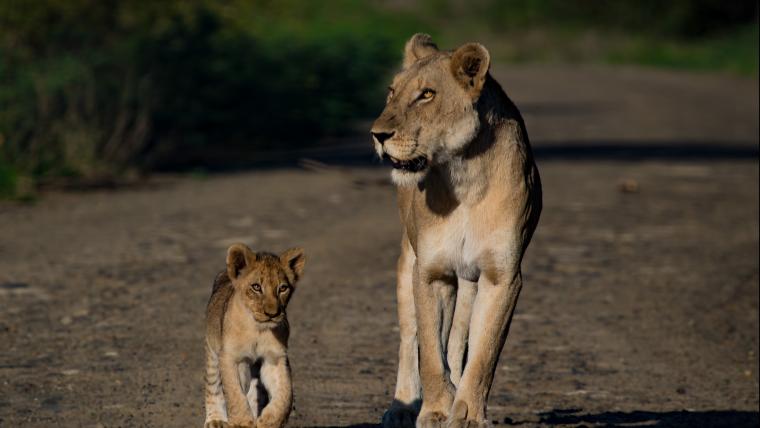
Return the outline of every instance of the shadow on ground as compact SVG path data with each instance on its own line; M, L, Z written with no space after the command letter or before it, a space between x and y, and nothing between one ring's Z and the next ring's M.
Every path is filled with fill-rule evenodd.
M570 140L559 142L533 141L532 149L539 166L544 162L559 161L598 162L614 161L621 162L636 162L657 161L680 162L698 161L707 162L736 161L758 161L760 150L757 142L747 141L720 142L716 141L652 140L605 140ZM196 153L176 164L159 168L159 172L178 172L201 178L209 174L254 171L267 171L293 168L317 171L355 167L372 168L391 168L377 157L369 141L363 143L360 137L356 136L309 148L255 152L245 149L235 150L228 148L220 151L206 150L202 153ZM73 192L99 190L111 191L122 190L158 190L172 181L157 180L154 175L139 175L134 177L116 177L88 179L72 178L40 183L40 190L61 190ZM390 180L384 180L379 184L390 185Z
M600 140L571 140L556 142L533 141L532 146L535 157L539 162L549 160L608 161L647 161L651 160L686 161L757 160L760 152L757 142L747 141L633 140L598 139ZM383 165L375 153L369 138L363 139L360 135L342 140L327 142L316 147L256 152L243 148L238 150L226 148L217 152L211 149L192 155L175 165L169 165L167 170L187 170L189 165L202 165L201 170L212 172L218 172L255 169L264 170L304 166L304 161L311 164L306 167L322 164L333 166L376 167Z
M537 160L600 160L633 161L656 160L683 161L698 160L703 161L718 160L757 160L759 152L757 143L747 142L740 142L726 143L706 141L702 142L678 141L647 141L627 140L609 141L568 141L560 143L544 144L539 143L532 147Z
M760 422L760 416L758 412L729 410L723 411L675 411L663 412L643 411L621 412L584 413L579 409L558 409L538 414L541 419L537 422L532 421L528 422L514 421L508 418L504 420L504 424L516 426L525 425L532 426L537 424L544 426L576 426L582 424L590 424L594 426L615 427L624 427L644 425L650 427L685 428L730 427L734 428L757 427Z
M734 428L757 427L760 423L760 416L759 412L729 410L721 411L672 411L664 412L642 411L620 412L584 413L579 409L558 409L538 414L539 420L522 421L506 418L501 421L493 421L495 425L520 426L584 426L621 427L641 426L667 428ZM361 423L341 426L318 427L321 428L379 428L381 424Z

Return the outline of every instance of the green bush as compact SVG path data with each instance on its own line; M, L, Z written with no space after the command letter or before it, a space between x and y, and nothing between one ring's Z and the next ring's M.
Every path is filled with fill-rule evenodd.
M17 179L16 174L12 167L0 156L0 198L7 198L12 197L16 194L17 184Z
M148 168L175 163L187 153L213 146L263 148L276 144L312 144L321 136L343 132L352 119L372 114L378 107L386 72L396 63L403 41L412 31L407 21L394 19L357 1L311 2L287 1L146 1L54 0L38 1L26 7L14 0L0 0L0 134L2 154L15 171L40 179L62 176L92 178L117 175L134 168Z

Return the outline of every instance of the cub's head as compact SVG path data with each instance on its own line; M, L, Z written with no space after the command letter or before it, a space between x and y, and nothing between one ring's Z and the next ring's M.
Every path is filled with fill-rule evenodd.
M378 155L390 161L393 167L392 178L397 185L408 185L420 182L432 164L442 163L462 152L465 146L478 134L480 123L476 105L486 81L490 60L489 52L480 44L468 43L451 52L439 51L428 34L416 34L406 43L402 69L394 78L390 87L385 108L373 125L371 132Z
M252 313L256 321L264 323L276 323L284 320L286 307L294 291L294 286L302 274L305 262L304 251L300 248L290 249L279 255L263 252L255 253L249 248L242 244L234 244L227 251L227 273L235 289L238 296L242 296L244 303Z

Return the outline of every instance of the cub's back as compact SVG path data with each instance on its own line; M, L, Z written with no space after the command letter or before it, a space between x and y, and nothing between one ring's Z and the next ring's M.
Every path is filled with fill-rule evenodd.
M221 271L215 278L212 288L212 293L207 304L206 317L206 336L209 346L216 351L220 350L223 325L223 320L229 301L233 295L234 289L226 271Z

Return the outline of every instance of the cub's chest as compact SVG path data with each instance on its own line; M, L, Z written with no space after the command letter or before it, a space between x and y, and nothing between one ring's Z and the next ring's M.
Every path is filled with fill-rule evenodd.
M247 359L256 360L262 358L266 359L284 357L287 353L287 349L284 343L268 330L264 330L234 337L230 336L224 338L224 347L226 351L235 354L241 359Z
M225 351L235 354L241 358L256 359L264 357L270 357L274 358L287 355L287 325L281 325L270 328L259 325L252 317L246 316L239 317L234 314L228 314L232 315L225 319L225 327L222 340Z

